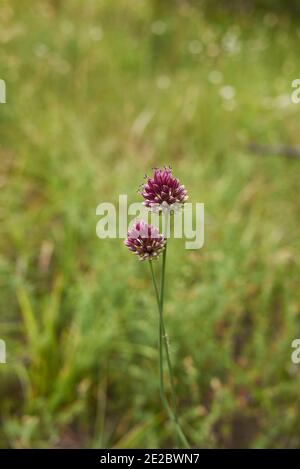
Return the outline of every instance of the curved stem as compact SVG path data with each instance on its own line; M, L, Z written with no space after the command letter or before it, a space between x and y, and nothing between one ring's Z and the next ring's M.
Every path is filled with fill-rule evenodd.
M157 285L152 264L152 261L149 261L153 284L156 296L157 303L159 315L159 351L160 385L160 393L163 404L170 418L174 423L180 441L185 447L190 448L189 444L180 426L176 413L176 408L174 405L174 413L169 405L168 401L166 397L164 388L163 369L163 348L162 346L164 341L170 378L172 391L173 401L176 406L176 399L173 376L167 341L166 333L163 318L163 299L164 287L165 265L166 260L165 251L164 252L163 265L162 280L161 287L162 285L161 296L159 294Z

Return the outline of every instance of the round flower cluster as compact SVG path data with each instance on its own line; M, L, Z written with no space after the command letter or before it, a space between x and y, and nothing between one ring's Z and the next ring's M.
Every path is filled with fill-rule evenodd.
M132 229L128 231L128 235L124 243L128 248L131 251L138 256L140 260L152 259L158 257L165 247L166 241L164 237L159 233L158 229L142 221L135 223Z
M147 182L143 186L141 193L144 199L144 205L149 208L156 207L163 204L164 205L183 204L188 198L187 192L184 185L181 185L180 181L172 175L172 171L171 168L164 167L163 169L155 168L154 171L153 177L147 177Z

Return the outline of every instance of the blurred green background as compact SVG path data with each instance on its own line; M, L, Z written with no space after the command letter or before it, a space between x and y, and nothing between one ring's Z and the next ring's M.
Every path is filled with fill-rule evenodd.
M286 144L294 148L299 142L299 105L291 104L291 81L300 76L300 25L296 2L243 1L219 2L148 0L52 0L36 1L2 0L0 8L0 78L7 82L7 103L0 106L1 255L0 338L7 342L7 364L0 365L0 446L18 448L43 447L175 447L176 441L172 427L162 409L158 390L157 313L148 267L126 251L121 239L100 241L96 236L96 206L103 201L117 203L119 194L128 194L130 202L138 201L136 190L152 167L168 164L188 189L191 202L205 202L205 246L203 250L185 251L183 240L171 240L168 257L165 312L182 422L193 447L300 447L299 366L291 364L291 341L300 336L299 299L300 252L299 229L299 161L268 150L268 145ZM267 145L265 154L256 154L248 149L251 142Z

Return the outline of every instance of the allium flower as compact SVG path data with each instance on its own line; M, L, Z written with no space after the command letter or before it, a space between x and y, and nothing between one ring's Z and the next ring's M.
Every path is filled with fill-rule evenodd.
M165 289L167 239L164 235L160 234L158 229L142 220L134 224L133 228L128 231L127 239L124 242L128 249L138 256L139 260L144 260L148 259L157 303L158 314L159 352L159 361L160 393L163 405L173 424L179 440L183 447L190 448L189 443L182 429L177 415L176 402L176 394L168 342L164 320L163 310ZM171 168L164 167L164 169L154 168L154 172L153 177L144 177L148 180L143 186L141 190L141 194L144 198L144 205L153 212L161 212L164 214L180 210L188 197L184 186L180 184L179 180L173 177ZM165 392L164 381L164 357L165 357L169 375L172 397L172 403L171 405ZM160 282L160 287L159 289L155 271L152 260L159 257L161 252L163 252L162 256ZM164 221L169 220L166 216Z
M187 192L184 185L181 185L179 180L172 175L172 169L165 167L162 169L154 168L154 172L153 177L147 177L147 182L142 186L141 194L144 198L144 205L149 208L157 207L163 205L183 204L188 198Z
M128 236L124 243L128 248L128 249L134 253L142 260L157 258L162 251L164 250L166 242L165 238L159 233L158 229L142 221L136 223L132 229L128 231Z

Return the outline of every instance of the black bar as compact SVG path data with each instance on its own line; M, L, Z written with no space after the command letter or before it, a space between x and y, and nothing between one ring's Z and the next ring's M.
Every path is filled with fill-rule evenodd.
M50 465L54 465L60 468L65 466L70 467L80 467L87 468L100 467L104 465L129 467L133 468L142 465L146 467L150 464L170 464L195 466L218 467L228 464L235 465L241 468L245 464L257 463L270 465L278 463L282 466L294 461L297 451L292 449L284 450L260 450L202 449L181 450L163 449L164 450L154 449L149 450L139 449L135 450L131 449L106 450L78 449L19 449L15 450L9 449L0 449L0 455L1 467L6 467L3 463L24 465L28 463L30 468L35 467L43 468L43 464ZM220 466L213 466L216 464Z

